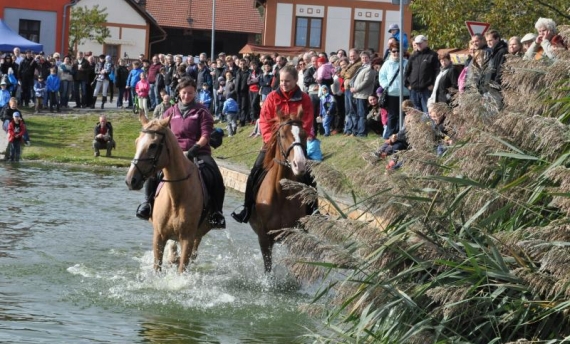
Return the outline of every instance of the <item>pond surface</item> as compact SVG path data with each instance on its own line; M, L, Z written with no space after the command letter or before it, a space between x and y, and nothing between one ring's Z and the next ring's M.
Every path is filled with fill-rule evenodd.
M186 274L178 275L172 266L159 275L152 271L152 226L134 216L136 207L143 197L143 192L128 191L124 181L125 169L94 171L23 164L0 164L0 186L2 201L0 221L0 342L19 343L296 343L305 341L299 337L315 327L313 322L298 310L299 305L310 302L314 292L298 285L278 262L285 254L283 247L276 246L276 271L273 279L266 278L256 236L248 225L237 224L228 214L241 203L241 194L227 192L224 212L228 220L228 229L212 231L202 241L197 262Z

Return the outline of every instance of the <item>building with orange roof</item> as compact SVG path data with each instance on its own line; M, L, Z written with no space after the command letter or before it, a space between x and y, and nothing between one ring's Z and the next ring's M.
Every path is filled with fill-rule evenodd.
M168 39L153 46L152 52L191 54L195 56L203 52L210 55L211 47L212 17L212 0L189 0L185 1L173 0L139 0L139 4L150 14L167 33ZM264 24L263 17L259 10L254 6L255 2L251 0L217 0L215 12L215 53L224 52L228 54L236 54L246 43L256 43L260 39Z

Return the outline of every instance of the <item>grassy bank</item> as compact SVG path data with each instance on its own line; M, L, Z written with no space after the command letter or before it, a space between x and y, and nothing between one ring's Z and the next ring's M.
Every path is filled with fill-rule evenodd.
M23 159L61 163L70 163L91 166L104 166L127 167L135 153L134 141L139 135L140 125L138 118L128 111L111 111L105 112L114 129L114 137L117 143L117 147L110 158L102 157L94 158L91 146L93 138L93 129L98 120L100 113L96 112L73 112L62 114L54 114L44 113L37 115L33 115L30 110L23 109L23 113L31 138L31 146L24 149ZM342 135L328 137L322 137L322 149L326 165L333 169L340 171L361 170L367 164L361 157L363 153L374 150L380 143L380 138L375 135L364 138L346 137ZM225 137L223 145L212 152L214 156L220 163L227 163L239 166L247 171L252 165L262 144L261 137L253 138L249 136L253 127L247 126L239 129L237 135L231 137ZM221 128L225 128L225 124L217 124Z

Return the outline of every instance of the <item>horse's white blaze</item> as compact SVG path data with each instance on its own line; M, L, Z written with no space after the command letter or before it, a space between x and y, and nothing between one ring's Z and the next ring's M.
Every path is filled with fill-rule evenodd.
M297 145L293 147L294 154L292 168L294 175L298 175L305 172L306 159L301 145ZM301 143L300 132L300 128L297 126L292 126L291 131L294 138L294 143Z
M140 159L141 151L140 147L144 147L148 145L147 141L150 139L150 135L146 134L141 138L140 138L138 142L136 151L134 159Z

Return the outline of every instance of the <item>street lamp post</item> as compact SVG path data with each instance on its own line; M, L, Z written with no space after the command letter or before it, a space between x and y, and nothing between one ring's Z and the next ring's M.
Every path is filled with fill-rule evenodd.
M213 59L215 51L214 52L215 46L215 16L216 0L212 0L212 23L211 42L211 53L210 58Z
M403 128L403 114L402 110L403 96L403 89L404 85L403 78L404 73L403 68L403 56L404 52L403 39L403 31L404 9L404 5L409 5L409 0L392 0L392 4L396 4L399 5L400 19L399 28L400 28L399 51L399 81L400 85L399 106L399 129Z

